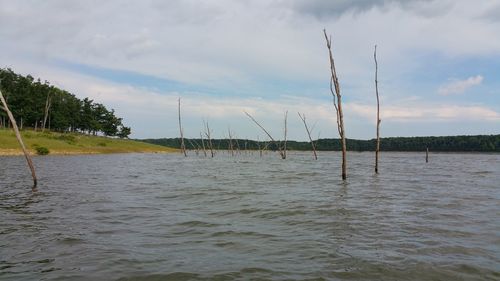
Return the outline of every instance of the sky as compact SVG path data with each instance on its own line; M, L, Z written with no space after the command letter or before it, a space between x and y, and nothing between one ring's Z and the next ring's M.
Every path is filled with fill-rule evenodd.
M288 139L307 140L306 132L297 113L305 114L314 138L337 138L336 116L329 87L329 63L323 28L332 36L333 49L342 95L345 119L345 130L347 138L370 139L375 137L376 105L373 50L377 44L378 75L381 110L381 137L448 135L500 134L500 0L400 0L277 0L255 1L231 0L109 1L28 0L18 1L0 0L0 67L9 68L24 75L28 74L69 91L80 98L88 97L113 109L132 130L132 138L178 137L177 102L181 97L181 110L185 137L199 137L204 121L209 122L213 137L226 138L230 129L235 137L262 140L268 138L243 112L251 113L277 140L283 138L284 113L288 110Z

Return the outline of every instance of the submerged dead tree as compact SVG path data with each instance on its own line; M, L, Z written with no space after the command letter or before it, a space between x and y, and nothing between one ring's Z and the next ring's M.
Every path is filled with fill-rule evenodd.
M233 156L234 158L234 148L232 140L232 134L229 126L228 129L228 134L229 140L228 149L230 152L232 157Z
M214 156L214 152L213 145L211 137L211 132L210 130L208 121L204 121L204 125L205 129L206 129L205 134L207 138L208 143L207 143L210 150L211 155L212 159Z
M375 173L378 173L378 163L380 147L380 125L381 121L380 116L380 106L379 102L378 83L378 66L376 54L377 48L376 44L375 46L374 52L375 70L375 88L376 92L377 108L377 113L376 134L376 140L375 161Z
M284 154L284 153L281 146L268 132L265 128L248 113L245 110L244 112L257 126L261 128L264 132L270 139L278 148L278 150L282 159L286 159L286 154Z
M300 115L302 114L299 111L298 113L299 117L302 121L304 125L310 141L312 147L313 153L315 160L317 160L317 156L315 144L313 140L312 139L311 135L311 131L307 125L306 121L306 117L305 114Z
M287 119L288 111L286 111L284 117L284 141L283 152L283 156L282 154L283 159L286 159L287 154Z
M207 154L204 141L202 133L200 131L200 135L202 146L203 152L205 157L207 157Z
M6 112L10 120L10 122L15 133L17 139L22 149L32 175L33 181L33 188L34 190L37 186L37 179L34 166L31 158L25 146L18 128L16 122L16 121L11 111L10 111L1 91L0 92L0 98L2 105L0 108Z
M178 101L178 117L180 134L181 144L181 153L183 153L186 158L187 156L186 149L184 141L183 129L181 123L181 100L179 96Z
M344 124L343 120L343 116L340 87L336 71L333 54L332 53L332 41L330 36L329 38L324 28L324 34L326 42L327 47L329 52L329 58L331 75L330 82L330 90L332 94L337 117L337 125L342 147L342 178L344 181L347 177L347 175L346 168L347 170L346 147L346 140Z

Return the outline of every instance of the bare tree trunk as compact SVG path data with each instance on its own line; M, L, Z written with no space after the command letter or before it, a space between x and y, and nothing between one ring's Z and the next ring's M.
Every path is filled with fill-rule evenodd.
M205 145L202 133L200 131L200 135L202 146L203 152L205 157L207 157L207 153L205 147Z
M232 141L232 136L230 128L228 128L229 140L229 145L228 149L230 150L231 156L235 157L234 156L234 153Z
M268 132L268 131L259 124L250 114L245 111L243 112L258 126L263 130L274 144L276 144L279 150L280 156L281 154L282 159L285 159L286 157L283 153L281 146L281 145L278 144L274 139Z
M181 124L181 100L179 97L178 102L178 114L179 126L181 142L181 153L183 153L186 158L187 156L184 140L183 131Z
M429 149L430 148L426 147L426 163L430 162L429 161Z
M34 166L31 158L28 151L27 151L20 134L14 117L9 109L1 91L0 92L0 98L3 106L0 108L7 112L7 114L13 127L16 137L22 149L26 159L32 175L34 185L32 186L34 190L37 186L37 179Z
M286 111L284 117L284 144L283 153L282 155L283 159L286 159L287 155L287 119L288 111Z
M375 173L378 173L378 165L380 146L380 122L381 124L380 113L379 95L378 90L378 66L376 54L377 48L376 44L375 47L374 51L375 71L375 87L376 91L377 107L377 114L376 135L376 141L375 162Z
M334 105L336 110L337 116L337 124L342 146L342 179L346 180L347 176L346 167L347 169L346 148L346 141L344 124L343 119L343 113L342 108L340 87L337 76L335 67L334 58L332 53L331 40L326 33L326 30L323 30L327 46L329 53L330 70L331 72L330 87L334 100ZM335 90L335 94L334 94L331 81L333 83Z
M308 127L306 122L306 118L305 114L301 115L299 112L298 114L300 118L303 122L307 133L312 146L313 153L315 160L317 160L317 156L315 144L312 139L311 134L311 132Z
M237 155L241 155L241 151L240 146L238 141L237 136L233 136L235 141L236 147Z
M186 140L188 141L191 146L195 151L196 155L200 154L199 153L200 146L199 145L194 139L192 140L188 138Z
M213 145L211 137L211 132L210 130L208 120L205 124L206 130L206 135L208 142L209 147L210 149L212 159L214 156Z
M45 112L42 127L42 133L45 130L48 116L50 107L51 105L51 100L50 91L47 95L45 107Z

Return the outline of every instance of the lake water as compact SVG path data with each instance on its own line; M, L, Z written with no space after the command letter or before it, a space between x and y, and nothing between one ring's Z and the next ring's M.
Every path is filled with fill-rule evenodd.
M430 162L425 164L425 153L381 153L380 175L373 175L373 153L348 153L348 179L345 183L340 180L340 153L320 152L318 161L313 160L311 153L294 152L285 161L271 153L261 158L256 154L243 153L236 157L218 155L212 159L193 155L185 158L178 154L135 154L38 157L34 159L39 177L39 190L31 193L30 180L24 157L0 157L0 280L368 280L500 280L500 154L430 154Z

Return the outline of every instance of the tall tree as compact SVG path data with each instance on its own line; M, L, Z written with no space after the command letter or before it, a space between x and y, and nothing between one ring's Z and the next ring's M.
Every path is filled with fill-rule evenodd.
M302 121L304 125L309 139L312 147L313 153L315 160L317 160L317 156L315 144L313 140L312 139L311 135L311 131L307 125L306 118L305 114L300 115L302 114L299 111L298 113L299 117Z

